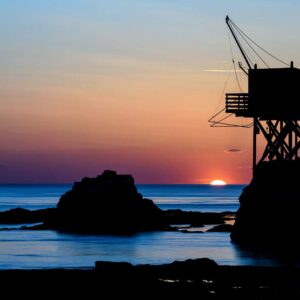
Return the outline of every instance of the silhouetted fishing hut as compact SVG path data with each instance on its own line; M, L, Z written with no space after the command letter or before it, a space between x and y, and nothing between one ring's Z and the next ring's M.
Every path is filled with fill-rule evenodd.
M234 116L240 118L249 118L254 121L241 127L253 128L253 177L250 184L244 189L240 197L240 207L236 215L236 220L231 235L232 240L241 245L247 244L272 245L272 249L282 248L293 249L300 244L298 239L300 227L299 219L300 211L300 161L299 157L300 141L300 69L295 68L292 61L289 65L271 54L256 43L227 16L226 23L247 65L247 69L243 67L242 63L238 63L241 70L246 75L248 92L243 92L239 83L240 93L226 93L225 108L216 114L209 120L213 126L240 126L228 123L228 116ZM271 68L260 53L264 53L286 66L282 68ZM261 157L257 161L257 137L260 133L263 137L261 140L265 143ZM287 247L288 243L293 243L293 247ZM233 60L235 73L236 71L234 57ZM236 72L236 81L238 77Z
M248 93L226 93L225 113L233 114L237 117L253 118L253 170L255 170L256 165L267 160L295 160L299 159L300 138L300 128L299 124L300 116L300 69L295 68L292 61L286 68L270 68L264 60L250 43L251 42L260 49L282 63L287 64L277 58L262 48L252 40L227 16L226 22L231 33L247 65L247 70L239 63L240 68L248 77ZM257 163L257 135L262 133L266 142L266 146L263 155ZM258 68L256 62L253 62L243 45L248 45L257 55L258 59L264 63L265 68ZM219 120L213 122L214 124L219 123Z

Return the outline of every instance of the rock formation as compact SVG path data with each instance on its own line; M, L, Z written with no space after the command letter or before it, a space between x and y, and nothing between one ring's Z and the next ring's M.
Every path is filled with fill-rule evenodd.
M300 161L269 161L258 165L251 183L244 189L240 197L240 207L236 216L236 221L231 234L232 240L239 244L244 244L252 245L256 244L263 245L274 245L286 247L286 243L297 244L300 227Z
M164 220L164 214L152 201L144 198L138 193L132 175L119 175L114 171L107 171L95 178L83 178L80 182L76 182L73 186L71 190L62 195L57 205L57 209L55 217L47 221L45 226L51 228L55 228L59 230L83 232L100 233L118 232L122 233L139 231L144 230L162 230L167 226Z
M18 208L11 209L7 211L0 212L0 224L17 224L36 223L45 222L48 218L53 217L55 214L56 209L55 208L51 208L35 210L33 211L18 207Z

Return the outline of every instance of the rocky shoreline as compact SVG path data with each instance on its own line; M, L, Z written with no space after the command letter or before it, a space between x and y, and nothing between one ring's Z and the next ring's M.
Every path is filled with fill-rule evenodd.
M3 292L9 290L10 295L39 296L41 290L51 296L63 295L93 297L106 297L112 299L117 296L143 297L143 298L165 296L169 299L192 299L196 297L200 299L272 299L277 298L298 299L300 292L300 268L294 267L268 267L246 266L222 266L207 258L193 260L179 261L162 265L132 265L128 263L102 262L96 262L95 268L85 269L6 270L0 271L0 281Z
M175 231L181 229L180 231L184 232L188 232L188 230L182 230L183 228L186 229L200 228L209 225L216 225L207 231L214 232L231 232L233 226L225 223L228 221L233 221L235 217L235 213L231 212L212 213L208 212L204 213L200 212L184 211L178 209L176 210L170 210L162 211L162 214L166 221L165 222L166 226L159 230ZM56 213L57 213L56 208L51 208L36 210L29 210L21 208L17 208L6 211L0 212L0 225L16 225L23 224L19 227L4 227L0 229L1 230L60 230L55 227L48 224L48 220L55 217ZM120 233L120 231L115 231L105 227L102 232L105 233ZM183 227L180 225L186 225ZM101 233L100 229L98 232Z

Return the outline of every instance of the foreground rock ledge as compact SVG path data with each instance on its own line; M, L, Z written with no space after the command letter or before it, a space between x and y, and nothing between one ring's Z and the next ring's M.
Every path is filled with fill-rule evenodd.
M231 234L231 237L234 242L241 245L255 245L270 246L275 245L278 247L287 247L286 243L295 245L299 245L298 239L300 227L300 161L272 161L270 162L265 162L258 166L255 175L250 184L243 191L240 197L240 207L236 216L236 221Z
M166 299L237 299L246 300L261 299L299 299L300 289L300 267L269 267L247 266L222 266L207 258L174 262L170 264L158 265L132 265L128 263L97 262L95 268L83 269L0 270L0 277L2 293L7 293L11 299L16 295L23 299L27 296L31 299L41 299L41 292L56 299L58 295L63 295L68 299L73 298L77 299L79 295L84 299L159 299L163 296Z

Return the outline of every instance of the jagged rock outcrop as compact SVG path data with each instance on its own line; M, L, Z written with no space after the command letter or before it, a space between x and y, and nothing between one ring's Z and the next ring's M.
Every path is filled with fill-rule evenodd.
M45 226L49 228L54 228L59 230L85 232L98 233L120 232L121 233L132 232L144 230L161 230L167 227L163 212L150 200L144 198L137 191L132 175L119 175L114 171L107 170L95 178L83 178L80 182L76 182L73 186L71 190L62 195L57 205L57 209L55 217L46 222Z
M234 242L244 245L252 245L256 244L263 245L274 245L286 247L287 243L298 244L298 239L300 228L300 161L273 161L269 162L265 162L259 165L251 182L243 191L240 197L240 207L237 213L236 218L231 237Z

